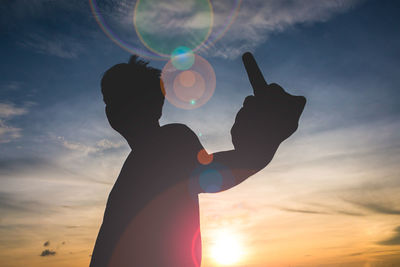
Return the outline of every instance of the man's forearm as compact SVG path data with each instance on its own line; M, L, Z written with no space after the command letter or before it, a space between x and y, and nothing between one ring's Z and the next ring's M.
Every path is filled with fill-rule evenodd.
M230 171L230 175L225 175L222 173L223 177L233 176L233 181L228 182L224 182L221 191L226 190L242 182L268 165L272 159L277 149L277 146L261 153L257 153L257 151L251 151L247 152L235 150L224 151L218 152L213 154L213 162L226 168Z

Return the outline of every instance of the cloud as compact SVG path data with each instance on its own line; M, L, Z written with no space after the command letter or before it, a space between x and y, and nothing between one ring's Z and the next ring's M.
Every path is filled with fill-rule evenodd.
M3 143L7 143L13 140L21 137L21 128L17 128L12 126L6 125L4 121L0 120L0 144Z
M349 211L341 210L337 210L335 211L339 214L350 216L365 216L365 214L357 212Z
M22 129L20 128L8 125L7 120L11 119L11 118L25 114L28 112L27 108L23 107L17 107L12 103L0 103L0 144L2 143L6 143L18 138L21 137L21 133Z
M48 249L45 249L45 251L44 249L40 255L42 257L49 256L53 256L57 253L56 252Z
M398 168L396 162L397 155L392 156L390 152L387 152L393 160L389 165L385 160L379 164L382 169L379 176L375 175L371 175L371 178L367 180L365 174L363 177L363 182L355 186L346 189L342 189L340 193L344 201L358 208L356 212L360 211L366 215L370 214L387 215L394 215L392 216L400 215L399 203L400 203L399 191L400 187L398 176ZM369 164L373 170L368 169L368 174L375 172L378 168L371 164ZM339 192L334 193L338 194Z
M27 109L26 108L18 107L11 103L0 103L0 118L9 118L27 113Z
M366 215L360 212L356 211L355 211L352 209L350 210L344 207L343 208L343 204L339 205L341 206L339 209L337 204L333 206L331 203L330 205L325 203L324 204L320 203L314 203L316 202L312 203L309 203L309 205L311 205L320 209L321 209L325 210L325 214L337 215L356 216L364 216Z
M0 25L8 28L8 33L15 36L15 42L18 46L32 50L38 53L68 59L76 58L85 50L82 40L91 35L88 29L90 27L87 23L90 10L87 1L73 0L68 1L66 0L34 0L30 1L24 0L18 0L14 1L7 1L0 7L0 11L3 15L0 19ZM74 19L71 20L71 14L74 14ZM55 27L48 27L52 25Z
M347 256L351 257L363 255L365 253L359 252L355 253L352 253L347 255Z
M301 213L312 214L327 214L329 213L319 211L303 209L299 209L285 208L281 208L281 210L289 212Z
M254 1L243 1L239 12L237 18L221 41L210 47L207 52L219 57L228 58L233 58L238 56L246 50L253 50L266 41L269 35L275 32L281 32L289 28L299 24L319 22L325 22L337 13L344 12L360 1L354 0L326 1L316 0L303 1L301 0L288 1L274 0L256 0ZM227 11L222 7L216 7L215 13L216 21L223 21L222 17L226 17ZM221 25L216 25L217 30Z
M198 12L190 6L194 4L193 1L187 0L175 6L168 3L162 4L157 4L157 9L150 8L145 11L138 13L136 18L137 24L146 33L154 36L167 38L171 36L167 30L173 30L173 35L181 35L183 31L189 37L191 32L200 30L200 33L206 34L211 26L211 13L204 10Z
M223 2L213 1L213 21L211 33L200 52L205 52L209 56L228 58L235 58L246 50L254 50L266 40L270 34L283 31L296 25L301 24L327 21L336 14L347 11L361 0L339 0L333 1L325 0L311 0L307 1L297 0L288 1L274 0L264 0L242 1L236 17L234 11L238 1L234 0L228 0ZM193 40L197 39L200 33L208 32L210 20L210 13L204 8L192 8L195 4L194 0L190 1L176 0L167 4L158 3L154 9L149 4L148 8L137 14L136 20L148 34L156 39L163 36L171 40L175 38L186 38L191 35ZM124 36L123 41L132 41L137 44L138 38L132 36L134 1L125 0L116 2L109 0L98 7L107 25L120 36Z
M3 90L6 91L12 91L19 90L21 88L22 84L22 82L16 81L8 81L10 82L5 82L0 84L0 87L3 92Z
M394 236L386 240L378 242L378 244L385 245L390 245L388 246L396 245L400 245L400 226L399 226L393 230L396 232Z
M69 59L77 58L80 53L84 50L83 46L75 39L71 37L66 35L62 35L58 34L50 36L45 36L37 34L29 34L24 40L19 42L18 44L24 47L30 48L34 50L38 53L43 54L54 56L62 58Z
M0 192L0 218L9 218L13 215L22 214L29 214L29 216L36 215L49 214L54 212L56 210L48 205L38 201L29 199L21 199L21 196L14 194L7 193L3 192Z
M34 157L21 157L17 158L6 158L0 159L0 174L11 175L9 174L31 171L34 169L36 170L44 168L49 168L49 166L52 170L56 170L56 168L55 164L48 160L42 159L44 158Z
M70 141L66 140L63 136L58 136L57 139L64 147L70 150L81 152L85 155L90 154L98 153L113 149L116 149L121 147L126 143L122 141L120 142L113 142L109 140L105 139L103 139L97 142L93 145L82 144L82 143Z
M314 209L310 208L278 208L283 211L298 213L311 214L321 214L336 215L357 216L365 216L365 214L359 212L346 210L344 209L338 209L338 208L323 204L318 203L311 203L313 204L308 204L315 207ZM321 209L323 210L325 211L321 211Z
M28 184L39 182L47 183L49 182L62 183L70 186L79 184L87 186L87 184L104 185L108 186L113 185L111 181L107 180L111 172L113 177L117 175L119 170L114 160L109 161L109 157L101 161L96 161L97 155L94 160L81 158L88 155L80 153L77 159L70 161L69 155L64 155L60 154L57 159L53 159L31 156L0 159L0 182L7 180L11 180L15 183L21 184L21 181L17 182L16 178L23 179ZM13 199L8 203L15 204L20 202ZM2 196L0 192L0 210L2 207ZM82 168L86 168L86 172L82 174ZM112 167L105 168L104 165ZM34 203L28 203L27 208L29 205ZM43 207L41 204L38 208ZM115 171L111 168L114 167ZM120 162L122 159L116 162Z
M362 206L362 207L367 209L376 213L382 214L393 215L400 215L400 209L392 208L394 207L385 206L381 204L375 203L357 203L357 205Z
M8 21L12 21L15 19L34 18L41 17L48 12L54 12L54 9L66 10L68 11L81 12L87 8L87 5L85 5L84 1L78 0L20 0L16 0L14 1L4 1L4 4L0 6L0 11L4 11L7 10L7 12L2 12L4 15L0 20L4 22Z
M45 247L50 245L50 241L46 241L43 245L44 247L45 245Z
M126 142L113 142L106 139L101 139L103 140L98 141L95 146L100 150L105 150L113 148L118 148L122 146Z

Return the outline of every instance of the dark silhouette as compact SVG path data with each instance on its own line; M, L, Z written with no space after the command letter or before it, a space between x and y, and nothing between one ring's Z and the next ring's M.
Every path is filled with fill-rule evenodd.
M210 155L204 150L196 135L187 126L180 124L171 124L160 127L158 121L161 115L164 98L160 88L160 71L149 67L134 55L128 64L118 64L109 69L104 75L101 83L102 91L106 105L106 114L111 126L127 140L132 150L125 162L117 180L109 196L103 220L93 252L90 266L187 267L201 265L201 247L198 194L204 192L218 192L231 188L266 166L272 159L280 143L291 135L297 128L299 119L305 104L305 98L288 94L279 85L266 83L253 57L249 52L243 55L244 64L254 91L254 96L248 96L238 114L231 131L234 150L215 153Z

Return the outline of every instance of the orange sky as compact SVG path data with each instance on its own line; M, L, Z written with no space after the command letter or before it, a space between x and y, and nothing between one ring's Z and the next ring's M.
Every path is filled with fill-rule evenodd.
M387 156L387 151L383 154L375 153L368 155L362 162L359 158L343 157L343 154L356 154L365 148L354 149L358 146L353 141L351 146L346 138L324 143L320 140L319 147L306 148L309 138L300 134L284 143L272 163L265 169L233 189L216 194L204 194L200 195L201 213L201 226L203 245L203 267L220 266L212 256L212 249L218 232L225 231L233 233L243 250L239 261L229 266L266 266L277 267L300 266L337 266L350 267L397 266L400 262L399 245L388 245L383 242L399 235L395 230L400 223L400 219L393 207L400 202L400 196L388 184L395 182L395 166L390 167L386 166L378 167L380 161ZM20 217L10 216L8 224L13 225L13 229L0 228L2 239L0 252L1 266L21 266L29 262L29 266L87 266L103 212L110 185L60 179L56 182L46 178L47 174L42 174L42 179L27 180L32 188L63 188L71 193L75 188L75 194L63 198L63 205L52 211L43 210L43 214ZM44 248L56 251L57 255L42 257L38 256ZM311 138L315 140L331 138L330 134L320 133ZM339 136L351 136L355 129L345 129ZM45 241L50 241L49 246L43 246ZM113 171L116 177L118 166ZM378 174L384 178L376 180ZM359 139L359 145L366 141ZM7 217L2 223L7 223ZM314 161L315 156L320 160Z

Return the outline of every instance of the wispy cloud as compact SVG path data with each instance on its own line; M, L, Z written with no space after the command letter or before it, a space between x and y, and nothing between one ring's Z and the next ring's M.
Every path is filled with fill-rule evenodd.
M0 87L2 91L14 91L20 89L22 85L22 82L16 81L11 81L7 82L4 82L0 84Z
M7 143L14 139L16 139L21 137L21 128L14 127L12 126L6 125L4 121L0 120L0 144L3 143Z
M257 0L255 1L243 1L237 18L221 41L212 46L207 50L207 54L211 54L219 57L228 58L233 58L238 56L246 50L253 50L266 41L271 33L283 31L293 26L300 24L326 21L336 14L344 12L360 1L354 0L326 1L317 0L305 1L297 0L293 1L267 0ZM215 15L217 21L223 21L222 17L226 16L226 10L221 6L216 6ZM221 25L215 25L217 29Z
M0 103L0 118L9 118L27 113L27 109L26 108L18 107L11 103Z
M37 34L31 34L23 40L19 42L19 45L32 49L38 53L43 54L69 59L77 58L80 53L84 50L83 46L81 45L79 41L69 36L63 35L46 36Z
M365 214L357 212L342 210L337 210L335 211L339 214L350 216L365 216Z
M322 206L324 209L324 211L319 210L315 209L301 208L278 208L283 211L298 213L311 214L313 214L339 215L354 216L364 216L364 214L357 212L340 209L338 209L321 205L316 205L321 208Z
M206 52L208 56L228 58L235 58L246 50L254 50L266 40L271 33L283 31L295 25L307 23L322 22L328 20L336 14L347 11L361 0L345 0L329 1L314 0L306 1L296 0L292 1L266 0L242 1L236 18L233 22L237 0L229 0L222 3L213 0L212 13L212 32L200 52ZM149 6L136 15L136 19L141 25L150 39L158 40L163 37L173 40L177 38L183 38L190 43L189 39L197 40L199 33L207 32L210 25L211 14L206 9L193 8L195 1L183 1L175 0L167 4L157 3L156 9ZM107 1L99 8L108 25L116 32L126 32L123 36L124 41L138 40L136 36L132 36L134 9L134 1L123 0L125 1ZM232 24L227 32L228 24ZM182 33L187 33L184 38ZM191 33L192 36L186 39ZM221 37L225 31L225 36Z
M48 205L44 205L44 203L38 201L18 198L15 194L0 192L0 208L1 212L0 219L9 218L13 216L24 214L36 215L37 214L41 215L44 214L49 214L55 211Z
M3 11L1 8L9 12L3 12L4 15L1 19L21 19L29 17L32 18L38 17L42 17L47 12L51 12L55 9L60 9L72 11L77 12L83 11L87 6L85 1L75 0L56 0L58 1L50 0L17 0L13 1L9 1L5 2L0 8L1 11Z
M381 214L394 215L400 215L400 209L397 209L391 206L386 206L381 204L375 203L358 203L356 204L375 213Z
M126 143L121 141L119 142L113 142L109 140L105 139L98 141L93 145L89 145L77 142L69 141L67 140L63 137L59 136L58 138L57 136L58 141L66 148L70 150L75 151L81 152L85 155L102 152L105 151L122 147L122 146Z
M314 210L304 209L286 208L281 208L281 210L289 212L301 213L310 214L329 214L326 212L318 211Z
M22 129L14 126L8 125L7 121L12 118L18 116L25 114L28 112L27 108L21 107L16 107L14 104L10 103L0 103L0 143L6 143L18 138L21 137L21 133Z
M8 176L16 173L20 173L31 172L32 169L36 170L45 168L49 169L56 170L55 164L49 160L41 158L36 156L37 157L28 157L8 158L4 158L0 160L0 175Z
M385 245L400 245L400 226L398 226L398 227L394 229L395 233L396 234L392 237L386 240L384 240L380 242L378 242L378 244Z

